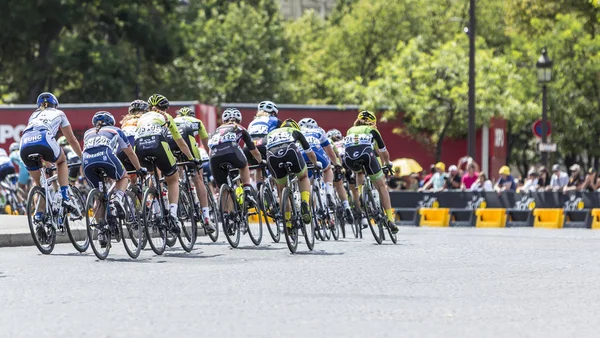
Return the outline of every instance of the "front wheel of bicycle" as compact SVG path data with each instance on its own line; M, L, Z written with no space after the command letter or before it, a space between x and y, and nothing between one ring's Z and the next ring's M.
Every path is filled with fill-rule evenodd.
M180 221L182 229L178 237L182 248L187 252L191 252L195 244L197 236L197 224L191 192L188 187L184 185L180 190L179 196L178 217Z
M292 192L287 186L283 191L282 194L281 212L284 218L284 233L287 245L289 249L292 254L297 251L298 241L298 228L297 223L302 221L299 216L299 211L295 209L294 204L294 200Z
M71 186L72 195L69 197L73 199L77 207L75 212L69 213L65 216L65 224L68 236L72 244L76 250L82 253L88 250L89 244L89 237L87 233L86 226L85 211L86 199L81 191L77 187Z
M310 203L311 207L312 221L315 231L316 238L322 241L327 240L329 236L328 231L328 226L327 221L323 214L326 211L323 209L324 203L321 198L321 194L318 187L314 186L311 194Z
M267 228L269 232L271 237L275 243L279 243L281 235L280 228L278 222L278 203L275 199L273 193L270 188L267 184L262 184L260 192L260 202L263 210L263 214Z
M162 255L166 249L167 241L167 230L163 215L164 211L160 204L160 200L158 197L158 190L155 188L148 188L145 193L142 205L143 211L143 219L146 238L153 252L158 255Z
M234 190L230 188L227 184L223 184L220 190L219 205L220 217L222 221L223 232L232 248L237 248L240 240L240 226L242 221L238 216L238 202Z
M377 205L372 192L371 189L366 186L365 185L363 195L363 207L366 213L366 217L371 231L375 240L378 244L382 244L383 240L381 225L377 222L382 218L381 209Z
M209 216L209 222L214 225L215 231L211 233L208 233L209 238L214 242L218 241L219 234L219 214L215 200L211 190L209 186L205 185L207 193L208 198Z
M244 199L244 208L246 216L244 221L247 223L249 236L254 245L259 246L262 240L263 230L262 217L259 199L254 189L251 189L246 195Z
M30 191L28 195L27 206L27 213L28 222L33 241L36 246L41 253L47 255L53 251L56 241L56 233L55 228L46 223L50 220L50 215L46 215L46 200L45 191L42 187L35 186ZM43 212L44 214L41 222L35 222L34 216L37 212Z
M98 259L103 260L107 258L111 247L109 229L106 221L107 217L106 208L106 202L102 193L97 189L92 189L89 193L85 204L86 228L87 233L92 250Z
M119 220L121 232L121 236L126 252L131 258L136 259L140 254L142 249L144 237L143 225L136 208L135 203L131 198L130 194L126 193L124 199L125 217Z
M312 251L314 249L315 241L315 229L317 224L316 222L314 209L313 209L315 201L313 200L312 195L309 200L309 204L311 207L311 216L312 214L311 220L308 224L304 223L301 219L300 221L302 225L302 232L305 238L306 243L308 248Z

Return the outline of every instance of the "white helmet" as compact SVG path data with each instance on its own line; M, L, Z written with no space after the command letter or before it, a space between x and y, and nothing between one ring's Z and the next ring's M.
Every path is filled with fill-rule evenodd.
M15 142L13 142L9 147L9 152L11 153L15 151L18 151L19 149L19 144Z
M258 108L259 112L261 110L266 112L272 115L273 116L277 116L278 112L278 108L277 108L276 104L271 101L263 101L258 104Z
M234 108L227 108L222 114L222 121L225 122L231 119L235 119L237 123L241 123L242 119L242 115L240 111L238 109Z
M343 138L343 134L337 129L332 129L327 132L327 137L330 138L335 141L335 140L339 140Z
M318 128L318 124L317 123L314 119L310 118L304 118L300 120L299 123L300 128L312 129L317 128Z

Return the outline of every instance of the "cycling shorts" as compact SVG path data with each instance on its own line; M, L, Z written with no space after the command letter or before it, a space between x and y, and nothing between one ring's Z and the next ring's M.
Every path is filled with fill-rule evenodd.
M69 168L69 179L72 183L78 179L81 165L77 165L79 166L74 166ZM67 163L70 164L77 163L81 162L78 156L74 156L67 159Z
M182 138L187 145L195 159L201 159L200 151L199 151L197 143L193 135L182 134ZM175 140L169 140L169 145L173 153L177 152L177 151L181 152L181 151Z
M134 166L127 155L124 151L120 151L117 156L123 165L126 171L132 171L136 170Z
M342 153L341 159L343 168L345 169L345 178L348 183L354 185L356 184L355 176L353 171L347 166L344 160L345 156L344 157Z
M372 147L368 145L358 145L347 147L345 150L344 163L354 172L362 172L364 166L366 169L366 174L373 180L377 180L383 176L383 172Z
M292 164L290 171L299 176L303 174L306 170L306 163L304 159L301 155L296 144L294 143L290 143L286 144L282 144L271 148L267 150L267 161L270 171L278 184L284 184L287 179L287 172L285 168L280 168L279 164L288 162Z
M7 162L1 165L0 166L0 182L4 181L8 175L17 173L16 172L15 169L12 163L13 162Z
M330 163L329 157L328 157L323 148L317 147L319 148L312 148L318 162L320 162L323 170L327 169L329 167ZM306 162L310 162L306 153L302 152L303 157ZM309 178L312 178L312 172L313 171L309 170Z
M219 187L223 184L227 183L227 179L228 171L222 167L227 163L231 164L233 168L241 169L247 166L248 162L241 148L236 143L236 146L232 146L228 144L221 144L211 148L210 165L211 172L215 181Z
M260 153L263 159L266 159L267 155L266 144L267 142L266 135L264 136L252 136L252 138L257 149ZM255 165L259 164L247 147L245 144L244 149L244 153L247 158L249 164L251 165Z
M44 161L54 163L57 161L61 154L62 150L52 135L45 130L31 130L24 133L21 138L20 153L21 158L25 165L28 171L32 171L39 170L38 162L28 159L28 156L34 154L40 154Z
M139 159L141 166L147 168L150 172L155 167L159 169L164 177L172 176L177 170L175 158L170 148L166 139L161 135L153 135L136 139L135 147L135 151ZM156 158L153 164L145 158L154 157Z
M123 178L125 174L125 168L121 162L109 147L101 147L83 151L83 167L84 175L92 187L99 188L99 184L102 179L97 173L97 169L103 169L107 176L107 177L115 180L119 180Z

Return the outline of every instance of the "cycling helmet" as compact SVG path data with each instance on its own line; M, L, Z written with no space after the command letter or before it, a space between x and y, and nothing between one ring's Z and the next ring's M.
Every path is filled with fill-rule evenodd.
M11 153L15 151L18 151L19 149L19 143L13 142L9 147L9 152Z
M176 112L177 115L182 116L195 116L194 111L188 107L184 107L180 109Z
M164 96L160 94L154 94L148 98L148 103L150 107L150 108L155 107L162 111L166 111L169 107L169 103L168 99Z
M241 123L242 119L242 115L240 111L238 109L234 108L227 108L222 114L222 122L226 122L232 119L235 119L237 123Z
M295 129L300 130L300 128L298 124L295 120L291 119L287 119L282 123L281 127L289 127Z
M94 114L92 121L93 126L97 126L98 122L100 122L105 126L114 126L115 124L115 120L112 114L106 111L99 111Z
M277 116L278 112L278 108L277 108L276 104L270 101L263 101L258 104L258 110L260 111L264 111L268 113L273 116Z
M128 113L131 114L141 111L143 113L148 111L149 110L149 106L147 102L139 99L137 100L132 101L128 109Z
M68 145L68 141L66 137L65 136L61 136L57 141L60 146L64 146Z
M335 141L340 140L343 138L342 132L337 129L332 129L327 132L327 137Z
M318 128L318 124L317 123L314 119L310 118L304 118L300 120L298 124L299 124L300 128L312 129L317 128Z
M48 92L42 92L37 98L37 107L39 108L43 106L46 107L50 107L57 108L59 104L58 100L52 93Z
M376 124L377 120L376 115L371 112L366 110L359 112L357 119L367 122L371 123L372 124Z

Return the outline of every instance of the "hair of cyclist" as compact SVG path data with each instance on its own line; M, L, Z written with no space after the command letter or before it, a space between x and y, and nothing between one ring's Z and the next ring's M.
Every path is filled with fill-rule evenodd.
M356 119L353 125L356 126L362 126L369 125L367 126L372 126L375 124L371 124L373 123L360 119Z
M101 128L105 125L103 121L99 120L99 122L98 120L95 126L96 130L96 133L98 133Z
M263 111L265 110L261 110L256 113L255 117L266 117L271 116L271 114L267 112Z
M124 116L120 122L121 126L122 125L130 120L135 119L137 119L144 113L139 111L132 114L128 114Z

